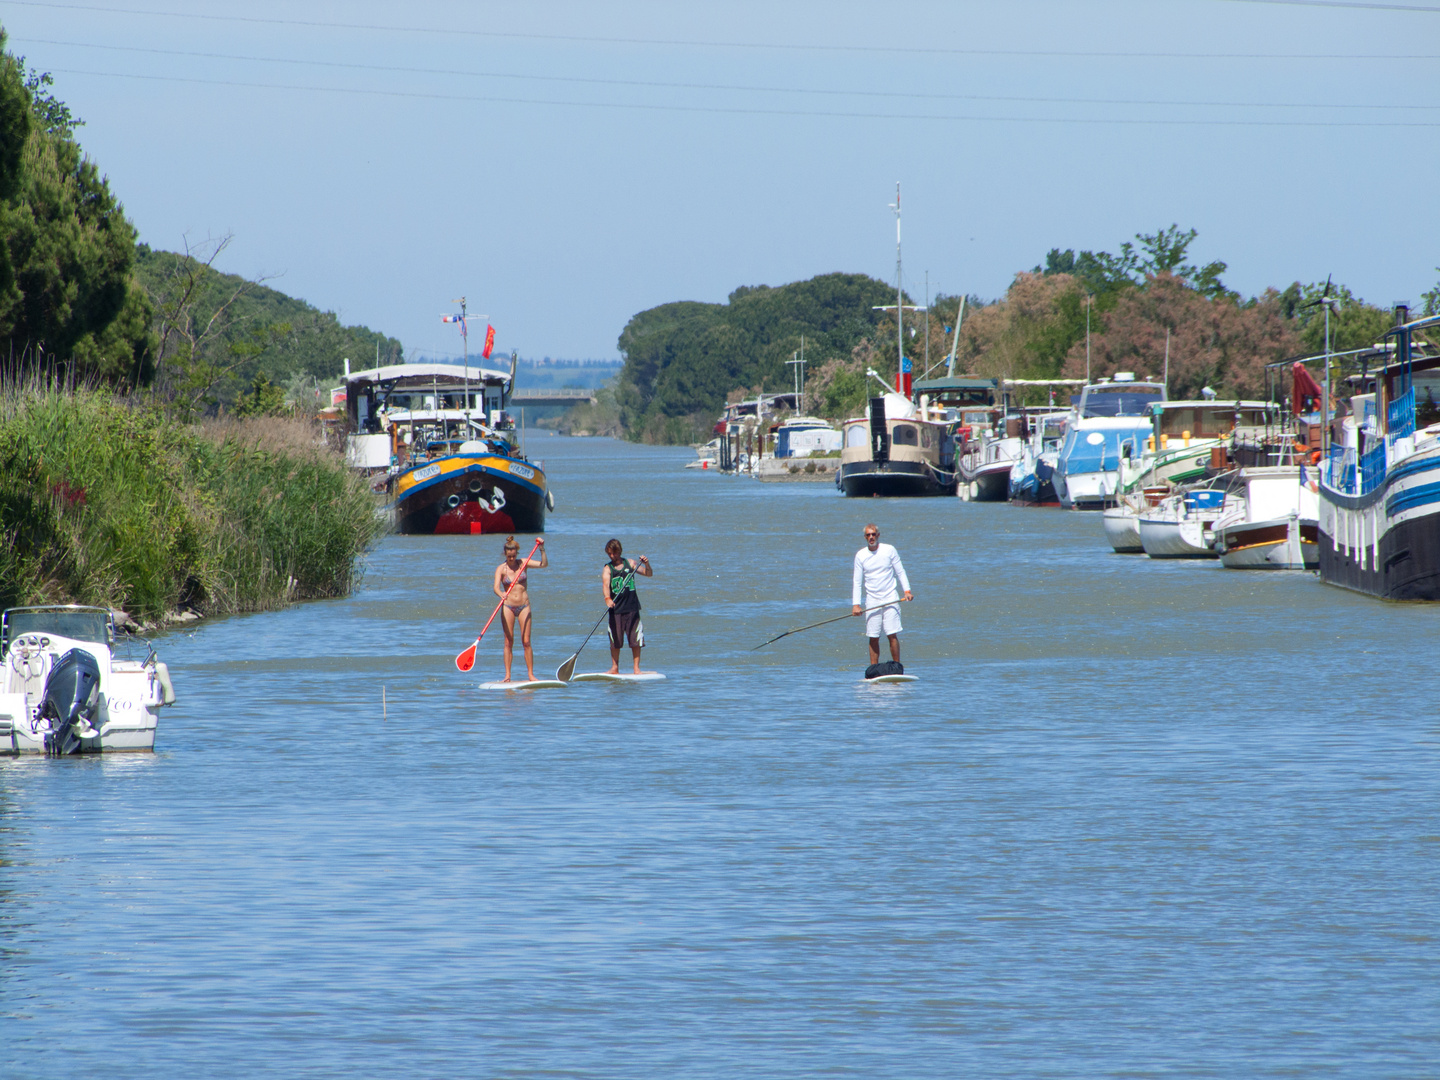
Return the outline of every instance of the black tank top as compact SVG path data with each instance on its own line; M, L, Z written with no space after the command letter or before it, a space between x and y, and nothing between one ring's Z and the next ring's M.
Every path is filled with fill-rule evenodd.
M623 569L617 570L612 561L605 563L611 570L610 583L611 597L615 605L613 610L623 613L630 612L638 612L641 608L632 573L636 566L628 560L622 559Z

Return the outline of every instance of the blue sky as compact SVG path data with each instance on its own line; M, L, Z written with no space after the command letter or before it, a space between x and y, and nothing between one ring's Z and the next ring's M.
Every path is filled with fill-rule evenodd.
M10 49L56 77L55 91L87 124L78 133L150 245L172 249L233 233L219 265L401 338L409 355L459 353L459 339L438 318L462 294L497 327L497 348L529 356L614 357L617 335L634 312L675 299L722 301L738 284L778 284L840 269L894 280L894 183L903 184L906 288L995 296L1053 246L1115 250L1124 239L1174 223L1199 229L1195 261L1227 260L1227 283L1246 294L1330 274L1375 304L1416 298L1440 278L1440 6L1183 0L1136 2L887 3L443 3L110 0L6 3L0 5Z

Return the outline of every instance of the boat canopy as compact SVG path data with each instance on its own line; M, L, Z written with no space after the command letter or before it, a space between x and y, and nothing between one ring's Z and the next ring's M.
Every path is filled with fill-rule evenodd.
M1146 440L1151 436L1152 429L1149 419L1134 418L1130 423L1109 423L1102 426L1078 425L1070 429L1061 455L1067 475L1115 468L1128 449L1128 455L1138 460L1144 452Z

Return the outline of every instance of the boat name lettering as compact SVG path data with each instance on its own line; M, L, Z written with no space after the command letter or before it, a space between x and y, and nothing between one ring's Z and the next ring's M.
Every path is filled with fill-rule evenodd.
M511 462L508 468L511 473L528 480L533 478L535 474L534 470L526 466Z
M415 482L422 482L439 475L441 469L439 464L435 463L416 470L412 475Z

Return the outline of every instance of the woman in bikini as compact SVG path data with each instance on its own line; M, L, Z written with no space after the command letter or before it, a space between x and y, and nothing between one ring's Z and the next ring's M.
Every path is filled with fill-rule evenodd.
M548 567L543 538L539 538L540 558L523 570L518 543L513 536L508 536L504 545L505 561L496 568L493 581L493 592L504 600L501 613L504 636L504 654L505 682L511 681L515 629L519 626L529 681L535 680L531 642L532 615L527 586L528 571Z

